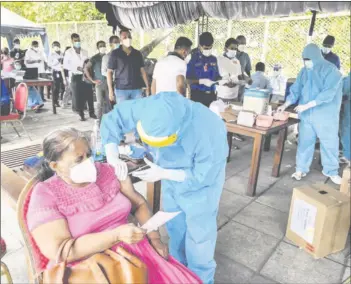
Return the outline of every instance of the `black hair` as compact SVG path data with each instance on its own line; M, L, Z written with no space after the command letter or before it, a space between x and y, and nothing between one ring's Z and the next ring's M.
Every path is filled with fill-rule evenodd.
M20 39L19 38L15 38L17 39L14 39L13 43L20 43Z
M71 147L72 143L78 140L87 138L80 132L73 128L66 128L62 129L56 130L51 133L44 139L43 144L43 155L44 159L41 162L37 177L38 181L44 181L53 176L55 173L49 166L50 162L55 162L59 161L64 153ZM86 145L89 145L88 140Z
M237 40L233 38L229 38L225 43L225 48L228 48L231 44L235 44L238 45L239 44Z
M244 39L246 42L246 39L244 35L240 35L238 36L237 36L236 40L238 41L242 39Z
M260 71L264 72L265 70L265 64L262 62L258 62L255 67L256 69L256 71Z
M32 41L32 46L35 45L39 45L38 41Z
M60 46L60 43L58 41L54 41L52 44L52 46Z
M193 43L192 42L189 38L185 37L179 37L176 42L175 45L174 49L176 50L181 49L190 49Z
M114 38L115 39L119 40L119 37L115 35L114 35L109 38L109 42L110 44L113 43Z
M102 43L106 45L105 41L99 40L101 41L98 41L96 45L98 49L99 45L100 44Z
M209 32L205 32L201 34L199 38L199 42L200 46L212 46L214 42L214 39L211 33Z
M1 52L5 54L6 55L10 54L9 53L9 48L5 47L3 48L2 48Z
M72 33L71 36L71 40L73 40L75 38L80 38L79 34L75 33Z
M119 33L120 35L124 32L126 32L130 34L131 34L131 31L128 29L124 29L126 28L122 29L121 29Z

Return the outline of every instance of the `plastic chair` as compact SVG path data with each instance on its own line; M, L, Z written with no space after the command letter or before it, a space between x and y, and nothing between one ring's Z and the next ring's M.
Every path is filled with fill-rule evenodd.
M14 101L14 109L17 111L14 113L10 113L9 115L5 116L0 116L0 120L1 124L5 124L10 123L15 131L20 138L21 136L15 127L15 124L20 124L20 125L25 133L32 142L32 140L30 136L26 130L22 122L25 119L26 115L27 106L28 98L28 89L26 84L24 83L20 83L16 89Z
M28 228L27 221L27 213L32 191L37 182L36 178L32 178L26 185L22 191L18 199L17 204L17 218L20 229L24 240L26 257L27 261L28 275L30 283L42 284L42 279L40 273L42 271L45 269L49 261L41 252L30 232Z
M12 278L10 274L9 270L5 263L4 264L1 260L1 277L3 275L5 275L8 283L11 284L13 283ZM0 257L2 260L2 258L6 253L6 244L3 238L1 238L0 243Z

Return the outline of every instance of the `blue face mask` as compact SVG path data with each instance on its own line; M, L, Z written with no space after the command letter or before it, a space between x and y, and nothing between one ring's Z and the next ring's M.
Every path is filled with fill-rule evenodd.
M120 44L114 44L114 49L118 49L120 46Z
M74 47L76 48L80 48L81 46L81 42L74 42Z

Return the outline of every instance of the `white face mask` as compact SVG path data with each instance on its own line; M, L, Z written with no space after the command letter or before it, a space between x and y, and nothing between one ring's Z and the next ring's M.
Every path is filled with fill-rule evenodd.
M132 39L128 38L126 40L125 38L122 42L123 45L128 48L132 45Z
M212 49L208 49L210 50L203 50L202 52L204 56L208 57L212 55Z
M332 48L322 47L322 52L323 54L327 54L330 53L331 49Z
M191 58L191 54L188 54L186 58L185 57L185 62L188 63L190 62Z
M306 68L308 69L312 69L313 68L313 64L312 60L305 60L304 63Z
M20 44L15 44L14 47L16 49L20 49Z
M55 52L59 52L60 51L60 47L56 46L55 45L54 50Z
M39 49L38 47L32 47L33 50L37 52Z
M15 67L15 69L18 70L16 71L21 70L21 65L20 64L16 64Z
M277 71L273 71L275 76L279 76L281 74L281 70L275 70Z
M235 51L237 50L228 50L226 53L226 55L230 58L234 58L235 57L237 52Z
M81 183L91 183L96 182L97 176L97 171L94 163L93 158L89 158L77 165L76 165L70 169L70 178L73 182L78 184Z
M244 52L246 49L246 45L240 45L239 44L238 49L240 52Z
M106 47L101 47L100 49L99 47L99 51L101 54L105 54L106 52Z

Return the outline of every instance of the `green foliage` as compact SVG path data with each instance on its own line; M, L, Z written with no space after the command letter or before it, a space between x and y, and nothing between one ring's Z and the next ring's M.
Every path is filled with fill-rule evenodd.
M104 14L101 14L95 7L95 2L83 2L85 1L77 2L35 2L30 1L26 2L1 2L1 6L2 6L26 18L31 21L38 23L53 22L57 21L61 22L66 21L79 21L102 20L104 19Z

